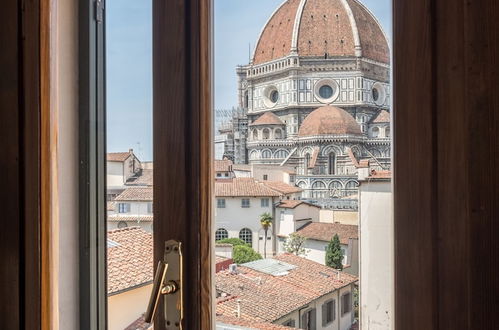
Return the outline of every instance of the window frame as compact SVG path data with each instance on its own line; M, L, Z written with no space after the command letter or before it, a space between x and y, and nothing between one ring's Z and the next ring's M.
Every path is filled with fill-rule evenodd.
M217 208L226 208L226 199L224 198L217 198Z
M327 300L323 304L324 308L321 309L322 313L322 327L327 326L327 325L336 321L336 300L335 298ZM327 312L329 311L331 310L331 315L332 319L328 320L327 317ZM332 304L332 309L327 308L329 304ZM326 314L325 315L324 310L326 310Z
M241 201L241 208L250 208L251 206L251 202L250 198L242 198ZM247 203L244 202L247 201Z

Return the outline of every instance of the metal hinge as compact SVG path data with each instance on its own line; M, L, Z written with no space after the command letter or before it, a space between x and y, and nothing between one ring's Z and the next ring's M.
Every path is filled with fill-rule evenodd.
M95 0L95 19L97 23L101 23L103 22L104 10L104 0Z

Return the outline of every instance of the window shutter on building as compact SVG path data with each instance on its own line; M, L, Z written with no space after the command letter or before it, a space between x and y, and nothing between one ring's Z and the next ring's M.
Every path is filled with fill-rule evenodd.
M322 326L325 327L327 325L328 321L328 303L324 303L322 306Z
M316 330L316 309L312 309L310 312L310 323L309 321L310 328L308 329L312 330Z
M307 328L308 326L308 317L309 313L307 312L305 313L303 313L301 321L301 328L304 329L309 329Z

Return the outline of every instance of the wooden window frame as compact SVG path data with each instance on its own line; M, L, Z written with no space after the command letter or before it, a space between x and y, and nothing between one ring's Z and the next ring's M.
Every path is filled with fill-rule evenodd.
M499 163L499 94L492 88L499 85L497 73L498 37L497 1L491 0L461 2L437 0L404 1L396 0L394 4L393 64L394 154L395 282L395 328L407 330L455 328L492 329L498 324L496 267L499 254L494 234L499 232L499 174L497 170ZM2 3L1 21L10 28L0 30L0 41L8 46L0 53L1 77L0 110L5 138L1 139L4 161L0 163L2 174L8 173L6 183L0 186L0 201L8 219L3 232L10 234L0 241L0 257L10 264L8 272L0 272L1 295L10 298L1 305L2 323L7 328L49 329L51 310L49 251L50 237L45 230L50 204L50 172L45 169L55 162L50 156L50 103L47 98L50 89L47 38L50 32L48 0L25 1L7 0ZM176 166L189 165L178 170L192 174L190 181L180 182L167 173L157 179L166 184L180 183L179 198L195 197L181 212L176 204L155 205L155 209L169 216L193 219L189 233L178 232L177 238L185 241L192 256L186 274L195 281L185 307L194 317L188 319L188 329L209 329L213 324L211 270L211 144L211 2L206 0L154 0L155 34L155 53L164 56L169 62L155 74L155 88L167 85L166 77L177 83L176 87L162 90L162 95L155 94L155 108L171 109L157 125L168 125L169 120L177 120L174 131L155 129L155 137L163 134L178 144L160 152L184 158ZM80 27L80 56L88 59L88 31ZM166 235L166 228L155 226L155 235ZM154 251L156 261L161 255L161 246ZM88 6L93 5L91 1L80 1ZM90 19L82 10L81 17Z

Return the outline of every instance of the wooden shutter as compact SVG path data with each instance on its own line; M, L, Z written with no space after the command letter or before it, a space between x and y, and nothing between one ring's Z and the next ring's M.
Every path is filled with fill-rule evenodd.
M322 326L325 327L328 322L328 304L327 302L323 304L321 308L322 314Z

